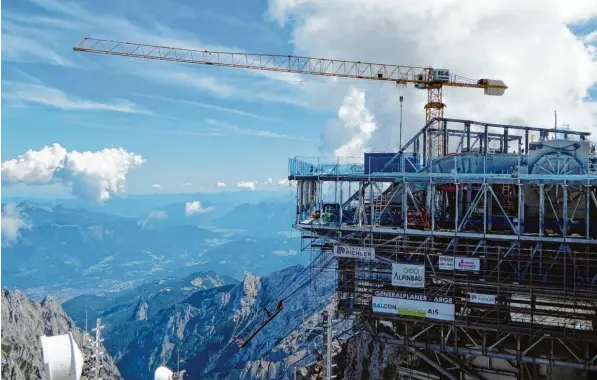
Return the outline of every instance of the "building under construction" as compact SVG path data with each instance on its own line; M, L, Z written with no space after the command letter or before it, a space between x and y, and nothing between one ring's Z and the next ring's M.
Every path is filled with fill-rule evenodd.
M339 311L362 319L372 335L407 348L411 354L402 374L412 378L539 378L561 375L592 376L597 373L597 336L593 327L597 321L597 230L590 221L597 211L593 149L586 133L566 130L490 124L444 118L443 87L483 89L485 95L502 96L508 87L500 79L468 79L443 69L277 54L254 54L187 49L91 38L86 38L73 46L75 51L114 56L223 67L365 80L413 86L428 92L425 125L398 153L370 153L357 160L290 159L289 179L297 182L297 228L302 231L303 249L337 258L337 295ZM268 311L265 323L247 339L236 341L242 348L275 316Z
M492 124L441 118L432 120L396 153L367 153L361 159L289 159L289 179L297 182L297 217L295 227L302 232L302 247L316 255L334 255L337 260L337 296L339 313L362 319L369 332L383 341L405 346L410 353L401 374L413 378L484 379L507 378L526 379L579 376L594 379L597 374L597 228L597 200L595 192L594 147L588 140L589 133L568 130Z

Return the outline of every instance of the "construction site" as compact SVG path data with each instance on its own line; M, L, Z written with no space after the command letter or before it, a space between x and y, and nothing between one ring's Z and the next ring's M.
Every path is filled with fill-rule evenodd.
M201 51L86 38L75 46L74 51L194 64L395 82L428 91L425 124L404 145L401 137L394 152L366 152L363 157L290 158L288 179L297 185L296 229L301 231L301 248L312 256L312 267L323 266L326 258L335 258L337 315L359 320L370 334L384 343L405 347L406 353L398 378L431 379L482 379L597 378L597 270L597 225L590 220L597 215L595 145L589 141L589 133L556 126L547 128L444 118L443 87L480 88L487 95L502 96L507 88L502 80L468 79L450 74L450 70L289 56ZM282 303L274 314L268 311L266 321L249 337L237 338L241 348L282 309ZM335 378L329 352L324 361L324 379Z

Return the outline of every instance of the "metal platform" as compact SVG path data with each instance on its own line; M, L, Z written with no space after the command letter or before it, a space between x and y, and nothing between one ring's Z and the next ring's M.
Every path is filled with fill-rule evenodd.
M388 342L406 346L415 351L418 359L408 364L412 370L426 368L429 376L455 378L487 378L500 374L507 378L536 378L558 368L570 379L577 375L565 370L581 370L586 376L597 370L597 222L591 223L597 214L597 203L594 147L584 132L491 124L441 118L445 157L431 157L419 149L429 134L437 133L428 124L395 155L378 155L383 162L367 162L357 159L315 160L295 158L289 160L289 179L297 182L297 218L294 227L302 232L303 249L318 258L321 253L337 257L337 295L340 311L365 321L370 333ZM375 154L369 154L367 160L377 159Z

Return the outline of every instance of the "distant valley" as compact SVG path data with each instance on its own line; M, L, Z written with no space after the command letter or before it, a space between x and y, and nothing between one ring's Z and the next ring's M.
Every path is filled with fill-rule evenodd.
M38 300L51 293L63 301L80 294L102 294L131 288L145 281L171 276L182 277L195 272L213 271L242 281L245 271L265 276L273 271L292 265L308 263L309 257L300 254L300 237L291 229L295 203L287 198L278 198L272 202L248 203L222 202L223 206L216 202L207 202L202 206L211 211L186 215L184 202L161 205L143 215L128 217L96 211L71 205L22 202L18 204L21 214L32 227L23 230L17 242L3 242L2 272L3 286L19 289Z
M92 320L99 317L106 326L105 345L115 360L124 378L128 380L153 380L152 371L163 362L175 369L180 348L181 367L186 368L188 378L214 379L274 379L291 378L294 368L303 366L317 359L322 336L320 311L330 303L334 288L333 272L324 273L311 283L309 269L303 266L292 266L263 277L247 274L241 282L209 272L195 273L183 279L170 278L149 283L116 297L102 296L80 296L66 302L63 307L79 326L84 326L87 319ZM244 348L240 349L232 340L236 334L245 340L265 319L264 306L274 311L278 302L284 298L283 311ZM347 320L337 325L338 331L348 330L352 322Z

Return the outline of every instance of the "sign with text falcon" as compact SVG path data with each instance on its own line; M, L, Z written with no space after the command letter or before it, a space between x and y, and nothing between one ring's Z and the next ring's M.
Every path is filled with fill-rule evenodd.
M416 288L424 288L425 284L425 265L420 265L402 264L392 263L392 286L400 286Z
M333 255L337 257L349 258L364 259L375 259L375 248L371 247L349 246L345 245L334 245L333 250Z
M375 313L380 313L432 319L448 321L453 321L455 313L455 305L441 302L431 302L400 298L392 298L372 296L372 311Z

